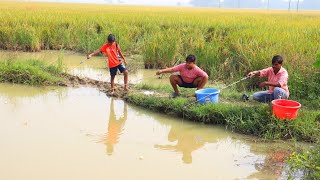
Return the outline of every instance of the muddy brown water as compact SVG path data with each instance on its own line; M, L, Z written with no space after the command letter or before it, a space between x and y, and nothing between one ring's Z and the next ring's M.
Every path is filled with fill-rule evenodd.
M285 176L284 164L274 165L274 154L282 154L276 150L283 143L255 143L256 139L226 131L223 127L207 125L203 125L160 113L156 113L128 104L120 99L112 98L94 88L82 87L78 88L54 87L34 87L2 83L0 87L0 160L0 179L8 179L12 180L25 179L39 180L48 179L76 179L80 180L95 179L184 179L277 179ZM90 71L96 72L100 70L100 65L92 66ZM65 58L68 62L69 56L65 54ZM78 55L71 54L70 59Z

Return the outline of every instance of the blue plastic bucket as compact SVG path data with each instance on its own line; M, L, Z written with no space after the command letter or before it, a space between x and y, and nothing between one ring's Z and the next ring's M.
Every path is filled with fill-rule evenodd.
M213 88L205 88L207 89L202 89L195 91L196 97L198 102L203 104L212 103L218 103L219 99L219 96L220 90Z

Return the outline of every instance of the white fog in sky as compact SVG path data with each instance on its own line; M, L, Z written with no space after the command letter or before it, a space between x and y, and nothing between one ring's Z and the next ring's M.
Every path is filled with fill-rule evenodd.
M111 3L116 4L120 4L139 5L155 5L173 6L179 4L184 5L188 5L190 1L191 0L25 0L28 1L47 2L62 2L81 3L90 3L107 4Z
M71 3L82 3L103 4L107 4L130 5L134 5L157 6L183 6L206 7L218 7L221 5L222 8L250 8L265 9L268 3L268 8L273 9L289 9L287 8L293 9L297 7L300 9L307 9L320 10L320 0L264 0L255 1L245 0L220 0L220 4L218 0L19 0L22 1L27 1L48 2ZM290 1L292 2L289 4Z

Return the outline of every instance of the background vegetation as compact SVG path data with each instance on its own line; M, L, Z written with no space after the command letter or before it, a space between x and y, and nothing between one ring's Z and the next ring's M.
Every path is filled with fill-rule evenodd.
M114 33L118 39L118 43L126 53L143 54L146 67L162 67L171 66L180 61L184 61L185 56L192 53L197 55L199 66L205 69L213 80L222 80L230 82L244 75L249 71L264 68L270 66L272 55L281 54L285 59L284 66L288 71L290 75L289 85L293 99L303 99L319 108L320 100L318 93L320 89L320 77L314 65L316 55L320 50L320 13L314 12L307 12L291 13L279 11L244 11L209 9L138 7L72 4L26 3L6 3L2 2L0 8L0 48L10 50L38 51L44 49L67 49L85 53L90 52L100 47L105 41L107 34ZM249 81L245 88L255 88L258 80Z

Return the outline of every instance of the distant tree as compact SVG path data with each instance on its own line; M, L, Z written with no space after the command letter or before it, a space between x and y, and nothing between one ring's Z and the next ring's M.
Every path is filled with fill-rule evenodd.
M291 6L291 2L292 0L287 1L289 2L289 6L288 9L290 12Z

